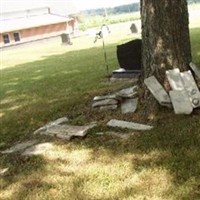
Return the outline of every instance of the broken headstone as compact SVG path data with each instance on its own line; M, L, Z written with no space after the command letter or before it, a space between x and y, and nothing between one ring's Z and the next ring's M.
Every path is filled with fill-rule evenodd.
M168 94L167 93L162 86L155 77L156 76L152 76L144 80L144 82L147 87L151 93L156 99L159 103L160 105L167 106L167 107L171 106L171 101Z
M182 72L181 75L184 85L185 89L187 92L190 100L194 108L199 107L200 105L200 93L195 81L190 70L188 71Z
M117 98L118 97L125 98L133 98L137 96L137 91L138 87L137 86L133 86L133 87L128 88L120 90L120 91L116 93Z
M119 102L115 99L103 99L105 100L95 101L92 105L92 107L97 107L111 105L117 105L118 103Z
M138 102L138 98L132 99L132 98L130 99L125 99L121 104L121 110L122 114L129 113L134 113L136 111Z
M101 105L100 110L116 110L118 107L118 105L109 105L107 106L102 106Z
M99 101L107 99L117 99L117 96L114 94L110 94L112 95L97 96L96 95L93 99L93 101Z
M174 90L183 90L185 89L183 83L180 73L180 72L179 68L174 68L176 69L166 71L166 74L170 85L173 91Z
M193 110L193 109L192 105L190 101L187 93L186 90L173 90L169 92L172 103L174 110L175 114L191 114Z
M67 117L63 117L61 118L60 118L54 121L50 122L44 126L40 128L35 131L34 130L34 134L36 134L44 131L48 129L46 128L53 126L65 123L69 121Z
M46 135L56 137L62 139L70 140L73 137L83 137L87 134L89 130L95 126L96 126L96 124L92 124L87 126L82 126L64 125L57 125L49 127L44 131L39 133L42 135Z
M110 120L107 124L109 126L113 127L126 128L136 130L150 130L154 127L151 126L137 123L124 121L113 119L114 120Z

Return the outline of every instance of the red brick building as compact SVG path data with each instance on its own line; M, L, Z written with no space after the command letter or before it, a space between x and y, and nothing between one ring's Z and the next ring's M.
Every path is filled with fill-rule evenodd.
M74 18L65 17L54 14L51 13L49 8L41 8L39 9L34 9L28 10L9 13L3 13L1 17L0 24L0 48L4 47L32 41L38 40L55 36L57 36L65 32L70 33L74 33L74 27L76 22Z

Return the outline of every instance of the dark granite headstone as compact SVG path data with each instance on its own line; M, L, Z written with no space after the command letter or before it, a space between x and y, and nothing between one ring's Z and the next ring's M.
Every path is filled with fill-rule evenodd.
M113 71L112 76L112 77L117 78L133 78L138 77L141 73L141 61L142 57L141 52L142 41L141 39L137 39L121 45L118 45L117 48L117 56L120 67L120 69Z
M117 46L117 56L120 67L125 69L126 70L141 70L141 48L142 42L140 39L136 39L136 40L131 41L124 44L120 45Z
M70 35L68 33L65 33L61 34L61 36L62 44L67 45L72 45L72 43L70 39Z

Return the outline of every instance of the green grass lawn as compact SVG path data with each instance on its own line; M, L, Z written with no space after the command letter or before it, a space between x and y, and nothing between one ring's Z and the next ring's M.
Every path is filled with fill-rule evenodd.
M0 89L1 108L0 113L0 149L4 149L18 141L37 137L32 135L33 131L50 121L64 116L68 116L72 124L84 124L94 121L98 121L98 127L91 131L84 140L76 139L69 142L38 137L41 142L54 142L55 150L48 152L43 156L24 157L17 153L9 155L0 155L0 169L9 168L8 172L4 177L0 177L0 199L27 200L55 199L72 200L115 200L148 199L159 200L200 199L200 110L196 109L191 116L175 116L172 111L162 109L154 121L146 121L155 125L153 130L146 132L129 131L130 139L113 138L109 136L97 136L94 132L106 130L105 123L108 119L116 118L131 121L139 119L136 114L121 115L120 111L114 112L97 111L91 108L91 100L95 95L110 93L131 83L112 83L107 80L101 41L93 44L93 37L83 37L73 39L74 46L60 46L60 40L27 45L12 49L6 49L2 51ZM117 68L116 49L117 44L131 40L132 36L122 28L120 31L106 37L106 46L110 71ZM191 30L191 38L193 57L193 61L200 67L200 28L195 28L197 22Z

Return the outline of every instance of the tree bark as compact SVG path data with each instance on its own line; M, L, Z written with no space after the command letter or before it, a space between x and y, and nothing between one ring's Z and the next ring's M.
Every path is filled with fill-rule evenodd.
M187 0L141 0L141 9L142 31L142 65L144 73L142 78L146 78L152 75L154 75L158 80L164 87L164 88L169 90L169 86L166 78L165 71L171 69L178 68L182 71L186 71L189 67L189 62L192 60L191 55L191 51L189 31L189 24L188 13ZM155 114L160 110L156 101L147 89L144 92L144 99L146 103L144 112L145 116Z
M189 24L188 15L187 0L141 0L141 8L142 30L142 61L144 72L144 79L154 74L161 84L163 84L165 80L165 71L171 69L178 67L181 71L188 70L188 65L191 60L191 51L189 31Z

